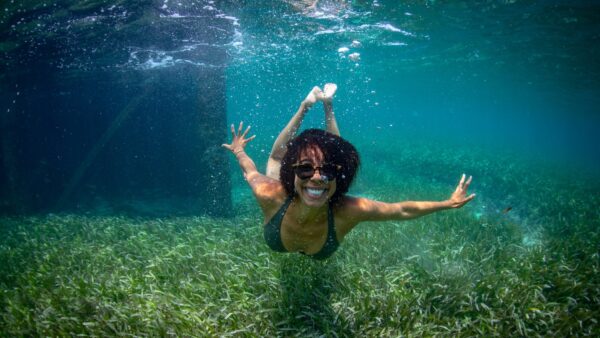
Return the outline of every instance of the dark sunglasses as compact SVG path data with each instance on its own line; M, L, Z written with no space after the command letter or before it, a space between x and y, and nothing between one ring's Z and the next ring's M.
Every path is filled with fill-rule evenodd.
M305 163L301 164L293 164L294 173L298 176L299 179L304 180L311 178L318 169L320 174L323 179L327 181L332 180L336 178L338 172L342 167L339 165L327 163L322 165L318 167L314 167L309 163Z

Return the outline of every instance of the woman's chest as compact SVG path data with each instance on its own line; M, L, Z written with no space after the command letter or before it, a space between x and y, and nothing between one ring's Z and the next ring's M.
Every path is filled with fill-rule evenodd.
M323 221L317 222L310 224L302 224L296 221L291 217L284 217L281 226L281 240L287 251L296 252L300 251L307 254L314 254L320 251L327 240L328 235L328 227L327 218Z

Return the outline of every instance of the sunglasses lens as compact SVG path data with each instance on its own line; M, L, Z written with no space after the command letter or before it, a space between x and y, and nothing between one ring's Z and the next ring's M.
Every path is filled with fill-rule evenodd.
M321 169L321 175L324 176L328 177L329 179L333 179L336 177L337 169L336 165L332 164L325 164Z
M314 174L314 168L309 164L304 164L295 167L295 174L301 179L306 179L312 177Z

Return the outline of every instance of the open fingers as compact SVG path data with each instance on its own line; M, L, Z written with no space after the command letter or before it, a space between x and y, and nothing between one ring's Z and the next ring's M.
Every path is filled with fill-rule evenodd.
M469 177L465 183L464 184L464 190L467 190L472 180L472 176L469 176Z
M236 142L241 142L245 144L246 143L254 139L256 135L254 135L251 137L246 139L247 135L249 132L252 126L248 126L244 131L243 126L243 122L240 122L238 126L236 131L234 124L231 124L230 128L234 144ZM229 145L223 144L223 146L229 149L231 149L231 145Z
M461 177L461 178L458 183L455 190L455 193L461 192L462 191L462 187L464 183L465 178L465 174L464 173Z
M245 139L247 134L248 134L249 131L251 127L249 125L241 136L243 140L244 139Z
M470 195L464 199L463 205L467 204L468 203L475 198L476 194L472 194Z
M465 179L466 175L463 173L459 182L458 186L461 187L463 186Z

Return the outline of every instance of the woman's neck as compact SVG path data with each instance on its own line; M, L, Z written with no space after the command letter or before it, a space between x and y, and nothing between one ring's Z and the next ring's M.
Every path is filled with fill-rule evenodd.
M294 219L301 225L316 225L323 221L323 220L327 218L329 205L326 203L320 207L310 207L306 205L302 202L298 196L295 196L292 202L292 207Z

